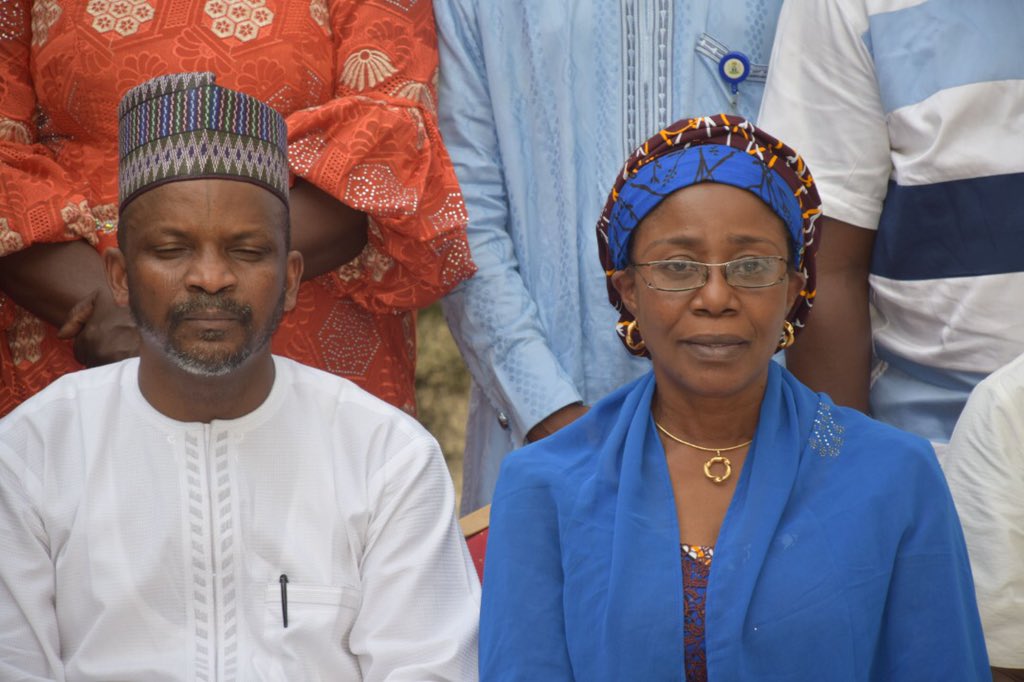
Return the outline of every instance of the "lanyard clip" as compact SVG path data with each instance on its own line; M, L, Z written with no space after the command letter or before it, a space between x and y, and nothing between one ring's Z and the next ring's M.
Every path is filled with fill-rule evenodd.
M737 51L727 52L719 61L718 68L722 80L729 84L732 95L731 102L734 114L737 104L739 84L746 80L751 73L750 60L744 53Z

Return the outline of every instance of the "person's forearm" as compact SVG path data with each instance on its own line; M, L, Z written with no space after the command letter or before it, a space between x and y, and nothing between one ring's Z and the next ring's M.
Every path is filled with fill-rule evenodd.
M307 280L341 266L356 257L363 249L367 242L367 215L347 206L314 185L298 178L290 193L290 207L292 248L302 253L304 262L303 279Z
M563 428L587 413L588 408L581 403L574 403L559 409L531 428L526 437L527 442L533 442L546 437Z
M73 348L76 359L85 366L97 366L138 354L139 337L136 327L127 309L117 305L107 282L105 268L99 253L83 240L63 243L34 245L0 260L0 287L18 304L36 316L58 328L58 337L74 340Z
M75 304L95 294L106 299L111 299L101 255L85 241L77 240L72 242L36 244L0 259L0 288L19 305L43 320L57 327L62 325Z
M817 292L810 315L794 346L786 352L787 367L803 382L816 391L828 393L837 404L853 407L865 412L869 411L869 386L872 350L868 294L868 271L875 232L826 218L821 231L821 250L818 257L818 273Z

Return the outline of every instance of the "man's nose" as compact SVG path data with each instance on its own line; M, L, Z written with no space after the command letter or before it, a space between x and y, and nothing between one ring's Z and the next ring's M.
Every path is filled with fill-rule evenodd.
M237 283L237 277L230 261L225 255L214 249L204 249L197 252L190 263L185 280L186 285L191 289L196 289L213 294L233 288Z

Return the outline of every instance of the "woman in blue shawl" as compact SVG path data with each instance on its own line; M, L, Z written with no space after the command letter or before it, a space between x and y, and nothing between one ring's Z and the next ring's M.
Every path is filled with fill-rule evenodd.
M813 301L816 230L821 205L810 173L795 152L743 119L721 116L680 121L654 136L631 156L613 188L597 229L612 302L621 312L619 333L629 351L651 356L653 372L601 400L578 422L506 458L494 497L485 573L480 639L481 678L485 681L638 680L990 680L963 535L945 482L929 443L839 406L805 387L770 358L793 342Z

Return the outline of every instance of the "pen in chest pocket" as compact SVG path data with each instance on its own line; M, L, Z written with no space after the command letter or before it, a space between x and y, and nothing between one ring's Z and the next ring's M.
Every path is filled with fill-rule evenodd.
M286 574L281 574L279 580L281 592L281 606L283 627L288 628L287 592L288 578Z

